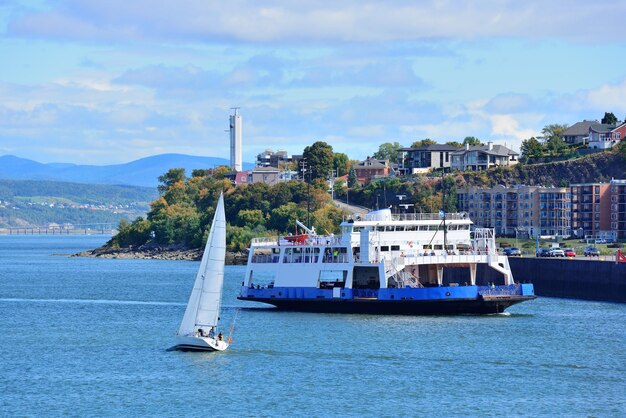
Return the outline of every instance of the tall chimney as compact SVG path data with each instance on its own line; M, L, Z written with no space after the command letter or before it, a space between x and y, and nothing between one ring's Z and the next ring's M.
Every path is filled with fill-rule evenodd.
M489 151L493 150L493 142L488 142L488 150L491 150Z
M239 112L239 108L235 107L234 110L234 114L230 116L230 163L231 169L238 172L242 170L242 118Z

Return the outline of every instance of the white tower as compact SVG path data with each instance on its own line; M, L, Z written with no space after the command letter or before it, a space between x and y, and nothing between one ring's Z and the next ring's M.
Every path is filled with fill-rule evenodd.
M233 115L230 115L230 165L233 170L238 172L242 170L242 118L239 112L239 108L235 107Z

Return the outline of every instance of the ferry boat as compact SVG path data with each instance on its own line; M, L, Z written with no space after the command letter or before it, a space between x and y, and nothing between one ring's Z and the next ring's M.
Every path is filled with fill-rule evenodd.
M266 303L282 310L317 312L419 315L434 314L478 314L501 313L511 305L536 298L532 284L515 282L507 258L497 252L494 230L489 228L472 228L472 222L464 213L450 214L393 214L389 208L369 212L364 216L345 220L341 225L341 236L319 235L298 221L300 228L307 232L297 235L305 239L285 237L254 239L251 244L245 276L238 299Z

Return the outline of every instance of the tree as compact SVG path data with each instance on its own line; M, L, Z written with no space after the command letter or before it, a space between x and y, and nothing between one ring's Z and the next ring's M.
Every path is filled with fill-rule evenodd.
M437 144L437 142L429 138L427 138L425 139L413 142L411 146L411 148L417 148L422 146L431 145Z
M164 174L158 177L160 183L157 188L160 194L162 194L168 190L171 186L178 182L183 182L186 180L185 169L183 168L171 168Z
M617 124L618 121L615 115L611 112L605 112L604 116L601 121L602 124L614 125Z
M526 162L534 159L541 158L543 154L543 145L534 137L530 138L522 141L521 147L522 159Z
M562 138L562 134L569 126L565 124L551 124L545 126L542 130L543 138L546 145L552 139L556 137Z
M380 145L378 151L373 154L374 158L382 160L388 160L394 163L396 162L399 149L403 147L402 145L397 142L391 143L387 142Z
M458 148L460 148L464 145L456 141L450 141L446 142L446 145L452 146Z
M358 181L355 169L353 164L350 168L348 176L347 183L348 187L351 189L357 186L358 185Z
M326 179L328 175L333 168L333 164L334 154L331 146L323 141L318 141L313 144L304 148L303 157L306 161L306 167L308 171L304 177L306 181L312 181L318 178Z
M467 145L474 146L482 145L482 143L478 138L471 136L467 136L469 137L465 137L462 144L463 146Z
M336 171L336 176L339 177L347 174L348 170L348 164L347 164L349 160L348 156L344 153L334 153L333 158L333 167Z

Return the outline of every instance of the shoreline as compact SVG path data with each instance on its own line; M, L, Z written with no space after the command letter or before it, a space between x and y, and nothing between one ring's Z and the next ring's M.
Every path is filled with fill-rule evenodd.
M97 258L120 259L143 259L166 260L200 261L203 253L203 249L191 249L176 247L153 247L147 248L143 247L135 248L124 248L112 249L100 247L92 250L83 251L70 256L73 257L86 257ZM245 265L247 262L247 254L238 252L226 252L226 265Z

